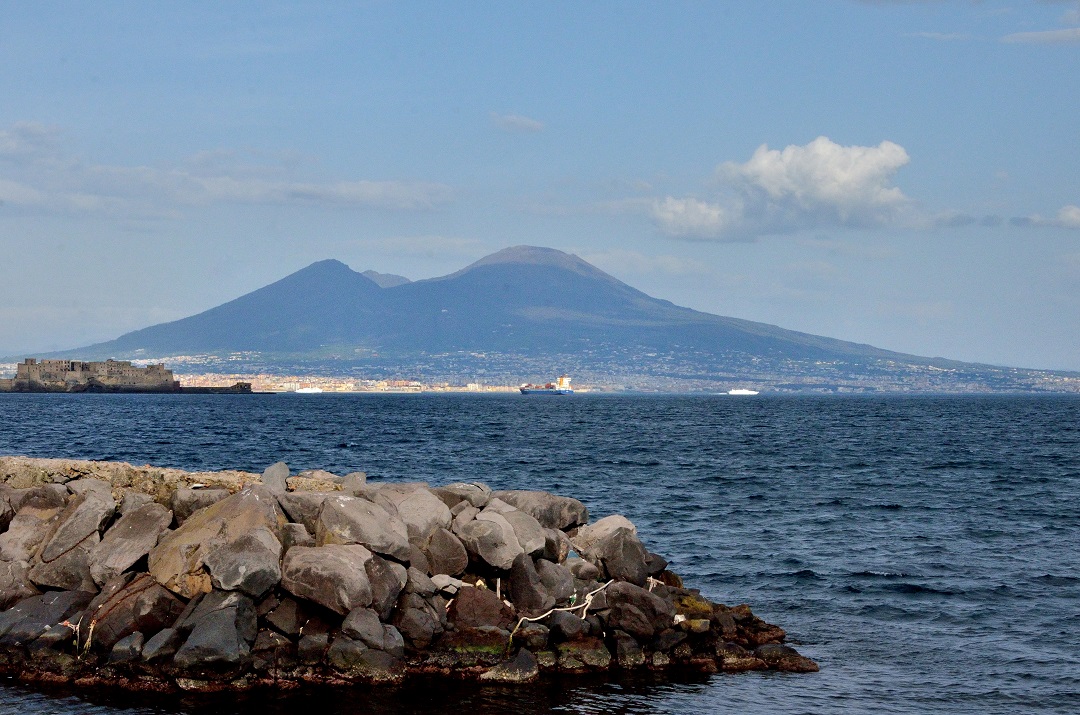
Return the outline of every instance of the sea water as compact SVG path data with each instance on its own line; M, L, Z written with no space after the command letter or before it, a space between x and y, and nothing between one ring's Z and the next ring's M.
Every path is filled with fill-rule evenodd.
M752 712L1010 713L1080 711L1080 398L1045 396L850 397L613 396L325 395L0 395L0 453L124 461L197 470L236 468L255 471L282 459L293 469L364 470L372 481L483 481L495 488L541 489L581 498L594 518L618 512L632 519L648 548L665 556L686 582L717 602L750 604L756 614L787 629L790 643L821 664L821 673L551 679L520 689L432 681L403 687L184 698L25 686L0 680L0 713L51 714L294 712L346 713L507 712L613 713Z

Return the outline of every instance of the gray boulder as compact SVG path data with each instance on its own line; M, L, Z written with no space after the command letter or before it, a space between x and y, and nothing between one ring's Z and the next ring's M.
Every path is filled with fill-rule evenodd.
M259 598L280 581L282 545L272 532L265 528L256 528L206 554L203 561L208 570L215 588L223 590L239 590L254 598Z
M257 635L257 615L251 599L241 593L215 591L205 596L187 621L191 624L191 632L174 657L174 664L181 669L190 673L203 675L237 671L247 665L251 656L251 647Z
M465 572L468 565L468 552L460 539L447 529L441 528L435 531L423 551L428 560L430 567L430 573L457 576Z
M210 506L230 496L230 492L226 489L203 489L179 488L172 495L171 504L174 517L178 525L182 525L192 514L199 510Z
M626 582L617 582L606 588L605 593L610 610L606 617L608 628L622 630L638 639L648 639L672 626L675 614L674 606L668 601L642 588Z
M369 550L360 544L332 545L317 547L294 547L287 552L283 563L281 584L284 589L295 595L312 601L342 615L346 615L354 608L371 606L373 597L371 583L367 574L366 566L373 556Z
M428 489L407 486L388 485L380 490L376 502L387 506L392 505L393 509L406 526L408 538L411 542L419 544L427 543L437 529L450 527L453 518L448 507Z
M547 541L547 535L543 526L534 518L523 511L515 509L501 513L502 517L510 524L520 545L525 553L531 556L538 556L544 553Z
M582 502L572 498L554 495L543 491L512 490L495 492L493 496L536 518L544 527L561 530L567 530L588 523L588 511Z
M513 684L529 683L539 679L539 667L537 659L529 650L523 648L511 659L497 665L483 672L479 677L481 682L489 682Z
M0 535L0 561L28 561L33 558L43 540L52 531L52 523L59 513L58 509L52 509L45 512L31 508L22 510L14 516L5 532Z
M540 559L535 562L536 571L546 590L554 599L557 605L566 603L576 592L573 576L568 568L562 565L551 562L544 559Z
M97 590L89 569L89 553L100 541L100 531L115 513L116 504L110 493L102 494L99 488L87 488L83 493L73 496L53 524L50 533L46 535L32 563L30 578L36 585L71 590Z
M267 530L280 541L281 530L286 520L273 494L264 487L256 485L248 487L233 495L195 513L177 529L164 535L148 556L149 571L159 583L185 598L210 592L213 586L211 577L203 560L210 554L244 535L261 528Z
M262 482L273 494L284 494L287 490L287 480L290 475L290 471L287 465L283 462L279 461L266 468L262 474Z
M147 504L155 503L154 499L151 495L131 489L125 489L118 510L121 515L125 515Z
M392 515L379 505L362 498L335 495L326 499L315 524L316 543L320 546L334 544L340 545L361 544L369 548L374 552L404 562L408 561L410 553L407 526L396 516Z
M6 609L22 600L40 594L39 590L30 583L29 578L30 563L24 560L19 561L0 561L0 610Z
M397 602L398 597L407 583L407 570L400 564L388 561L374 554L365 565L365 569L371 588L372 596L371 607L379 616L384 621L390 618L391 613Z
M432 489L432 493L442 500L448 507L452 508L459 503L464 501L476 508L481 509L488 505L492 496L492 491L487 485L480 483L456 483Z
M571 539L574 548L581 556L602 569L609 578L626 581L642 587L648 578L647 565L649 553L638 539L634 525L624 517L619 515L613 515L604 518L593 524L581 527Z
M282 547L285 552L294 546L315 546L315 540L313 535L303 524L290 522L284 525L282 531Z
M331 494L324 492L287 492L278 495L278 500L282 508L292 522L303 524L309 532L314 533L319 513L324 503Z
M0 614L0 646L9 646L28 643L55 626L81 612L93 598L91 593L72 591L53 591L25 599Z
M509 570L515 557L523 552L510 525L504 521L506 528L492 521L476 519L465 524L457 533L470 556L499 570Z
M104 537L89 553L89 567L92 578L99 586L132 566L148 553L156 544L160 536L168 527L172 520L172 513L164 507L153 501L125 514L108 529Z
M82 645L86 647L88 639L92 647L107 651L123 638L137 631L144 633L154 633L173 624L184 609L184 604L147 574L126 574L116 577L108 582L103 590L89 605L83 617L79 631Z
M555 599L547 590L543 582L535 569L532 558L527 554L521 553L514 559L510 573L509 591L511 600L519 615L536 616L553 608L555 604Z

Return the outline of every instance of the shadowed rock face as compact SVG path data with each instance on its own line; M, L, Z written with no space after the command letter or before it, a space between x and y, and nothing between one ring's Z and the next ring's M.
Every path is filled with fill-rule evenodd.
M263 683L330 682L397 683L415 673L440 673L498 683L528 682L547 672L578 673L623 669L681 667L713 672L765 669L812 673L818 666L783 643L785 631L756 618L748 607L715 604L689 588L640 542L634 524L615 514L589 525L581 502L538 492L493 492L481 483L430 489L420 484L369 484L354 478L354 496L342 492L336 477L288 477L286 465L274 465L277 494L255 483L203 498L193 479L164 475L176 488L132 479L130 471L105 463L100 473L47 461L38 469L25 460L0 483L0 671L27 677L88 683L100 678L135 688L217 690ZM181 517L163 505L181 505L191 511ZM228 479L207 474L205 483L226 483ZM330 492L297 492L320 484ZM581 557L568 558L571 543Z

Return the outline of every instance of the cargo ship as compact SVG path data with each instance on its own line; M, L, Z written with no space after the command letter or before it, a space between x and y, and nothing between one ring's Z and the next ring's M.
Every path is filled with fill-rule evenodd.
M521 394L568 395L573 394L573 390L570 386L570 378L564 375L557 378L555 383L550 382L543 385L524 384L519 387Z

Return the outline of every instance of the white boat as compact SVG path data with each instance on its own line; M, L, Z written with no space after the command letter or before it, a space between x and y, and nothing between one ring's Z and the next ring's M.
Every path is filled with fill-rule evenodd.
M303 388L297 388L294 392L298 394L316 394L324 392L321 388L315 387L305 387Z
M738 388L740 389L733 389L728 391L727 395L758 395L760 391Z

